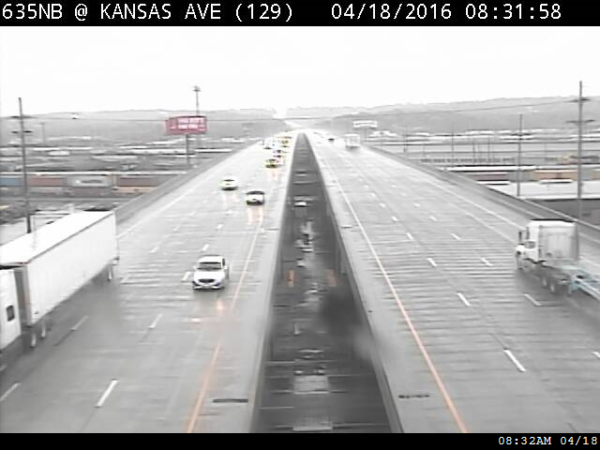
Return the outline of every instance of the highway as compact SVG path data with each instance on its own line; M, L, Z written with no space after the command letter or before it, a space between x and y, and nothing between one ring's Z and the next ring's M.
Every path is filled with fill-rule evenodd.
M120 260L113 283L88 286L52 313L53 330L42 344L7 367L0 367L0 432L249 432L255 410L262 408L265 419L257 429L281 431L283 424L294 431L293 403L299 394L318 405L322 399L305 395L317 378L307 374L304 386L284 363L318 344L332 354L328 340L316 341L320 324L310 331L302 304L312 300L310 282L335 287L343 270L333 267L328 231L314 241L314 255L306 254L306 269L297 264L295 249L281 274L276 270L286 197L291 175L291 154L283 168L265 169L263 162L270 153L257 145L238 151L119 225ZM584 296L555 296L515 270L514 255L517 233L532 216L402 163L393 157L366 149L346 150L339 140L333 144L307 131L319 166L372 334L384 374L387 416L400 418L390 429L408 432L597 432L600 424L600 304ZM223 292L192 292L191 267L202 254L223 254L231 264L231 282ZM274 318L280 322L274 331L273 362L263 356L274 285L295 308L300 328L283 322L290 314L282 310ZM360 412L338 400L337 423L376 430L389 430L380 412L361 422ZM582 260L595 272L600 274L600 243L588 236L582 239ZM262 403L256 392L264 361L271 365L270 382L286 379L285 397L267 383ZM265 206L247 207L242 198L247 188L263 188L268 194ZM228 174L240 179L239 191L220 191L218 182ZM370 396L363 410L380 411L379 402L368 386L357 394ZM371 371L362 370L350 375L375 383ZM310 221L322 214L323 204L308 208ZM308 428L334 429L337 424L324 420ZM316 308L309 320L322 320ZM307 220L304 216L294 222L296 229ZM325 275L316 268L327 267Z
M266 323L278 238L290 168L266 169L263 163L269 153L260 146L252 146L231 156L188 183L170 193L119 226L120 261L115 280L104 285L86 287L53 313L53 328L42 345L2 370L0 388L0 432L176 432L245 431L249 430ZM224 291L194 292L191 287L191 268L201 254L224 254L231 267L231 281ZM242 193L248 188L264 188L268 199L264 206L247 207ZM240 190L227 192L219 191L219 181L227 175L238 177Z
M600 422L600 304L585 296L555 297L537 283L515 272L514 256L517 233L531 217L402 163L395 159L367 149L346 150L339 139L333 144L311 132L310 138L322 171L337 222L376 342L396 409L405 432L598 432ZM600 251L597 243L583 238L582 253L585 263L597 273L600 266Z

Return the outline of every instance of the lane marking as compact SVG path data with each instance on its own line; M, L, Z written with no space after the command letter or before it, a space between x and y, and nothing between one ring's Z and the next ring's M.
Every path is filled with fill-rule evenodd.
M457 235L455 233L451 233L452 237L456 240L461 240L461 238Z
M160 247L160 244L157 245L152 249L150 251L151 254L156 253Z
M386 205L384 203L380 203L380 205L382 208L386 208Z
M219 230L223 227L223 224L221 223L217 225L216 229Z
M375 193L371 192L372 197L376 198L377 196Z
M533 304L537 307L542 306L539 302L530 295L528 294L524 294L525 297Z
M132 231L164 211L191 193L197 190L198 186L194 186L183 193L167 204L162 207L155 210L151 213L147 215L142 219L132 226L123 232L117 235L117 238L120 239L128 234Z
M160 312L152 323L148 328L150 329L154 329L157 325L159 321L163 314L161 313Z
M404 192L403 192L400 194L404 197L407 197L407 194Z
M594 351L593 353L596 357L600 359L600 352Z
M186 271L184 275L181 280L183 282L187 281L188 277L192 274L191 273L190 271Z
M427 259L429 262L433 267L437 267L437 265L435 261L431 258L427 258Z
M202 248L201 251L204 252L209 248L209 244L205 244Z
M414 238L410 232L407 232L406 235L410 241L414 241Z
M494 265L490 263L487 259L482 257L483 258L480 258L482 262L488 266L488 267L492 267Z
M398 222L398 221L397 217L393 216L392 215L392 219L394 222Z
M19 387L20 383L16 382L0 397L0 403L2 403L13 391Z
M415 202L414 204L416 207L420 207L421 205L420 204Z
M504 350L504 352L509 358L521 373L526 371L524 367L522 365L516 358L512 353L510 350Z
M463 433L467 433L468 430L450 395L421 339L391 281L391 280L363 226L339 181L333 172L332 175L336 182L343 197L361 232L383 276L390 291L400 310L413 337L440 392L449 411L459 430Z
M215 367L223 342L223 336L222 332L219 341L214 350L208 367L202 378L202 384L186 429L186 433L192 433L196 427L200 418L200 414L214 371ZM232 311L235 307L245 280L252 257L260 232L263 221L261 217L256 227L250 247L246 256L244 265L242 269L238 283L231 302L227 309L228 313Z
M75 331L90 317L86 315L75 324L71 329L71 331Z
M437 222L437 218L433 216L430 216L430 219L435 222Z
M457 293L457 295L461 301L466 305L464 306L470 307L471 305L470 303L462 293Z
M108 387L98 402L94 407L98 408L102 407L104 403L114 388L118 383L118 379L113 379Z
M174 231L178 231L181 227L181 224L178 224L174 229Z
M196 211L191 211L188 215L188 217L193 217L196 213Z

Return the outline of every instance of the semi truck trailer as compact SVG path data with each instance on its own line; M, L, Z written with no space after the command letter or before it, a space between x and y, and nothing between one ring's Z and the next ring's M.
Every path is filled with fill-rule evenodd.
M516 263L518 270L538 278L543 286L548 288L552 292L557 294L565 291L570 294L578 290L600 300L600 279L582 267L579 256L579 236L577 224L566 220L548 219L536 219L529 222L525 229L519 232L519 242L515 250Z
M118 262L118 251L115 214L111 211L86 211L68 215L31 233L27 234L0 246L0 353L22 338L29 347L35 347L39 338L45 338L49 329L49 317L55 308L92 280L111 280L113 273L113 266Z

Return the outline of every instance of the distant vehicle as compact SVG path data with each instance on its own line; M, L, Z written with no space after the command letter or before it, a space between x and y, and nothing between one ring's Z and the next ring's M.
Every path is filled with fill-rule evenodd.
M264 191L260 190L252 190L247 192L246 193L246 204L249 205L263 205L265 202L265 195Z
M197 264L193 267L194 271L192 282L192 286L194 290L215 290L225 288L229 278L229 269L225 257L218 255L205 255L198 260Z
M220 185L220 186L222 190L235 190L237 189L239 185L237 179L234 177L226 177L221 180Z
M524 230L519 232L519 243L515 249L516 265L519 270L537 277L541 280L541 284L555 294L565 290L569 293L579 290L595 298L600 301L600 278L594 276L580 267L579 262L578 239L578 229L576 223L564 220L550 219L536 219L530 221Z
M328 138L327 138L330 143L331 143L335 142L335 137L333 136L328 136Z
M276 168L281 166L281 162L276 158L270 158L265 161L265 167L270 168Z
M357 134L346 134L344 137L345 147L348 149L352 149L359 148L360 146L360 136Z

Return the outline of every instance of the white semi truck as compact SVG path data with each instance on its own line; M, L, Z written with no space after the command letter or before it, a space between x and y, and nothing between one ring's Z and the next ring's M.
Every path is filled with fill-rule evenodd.
M517 268L540 279L542 285L555 294L565 290L569 293L580 290L595 298L600 300L600 280L580 266L579 259L579 238L577 224L569 221L553 219L536 219L529 222L524 231L519 231L519 243L516 248L515 253Z
M360 136L357 134L345 134L344 137L345 147L348 149L355 149L360 147Z
M118 259L118 251L115 214L111 211L76 212L32 232L0 246L0 353L22 336L30 347L35 347L39 338L43 338L47 335L49 315L56 306L66 300L87 283L95 279L112 279L112 270Z

